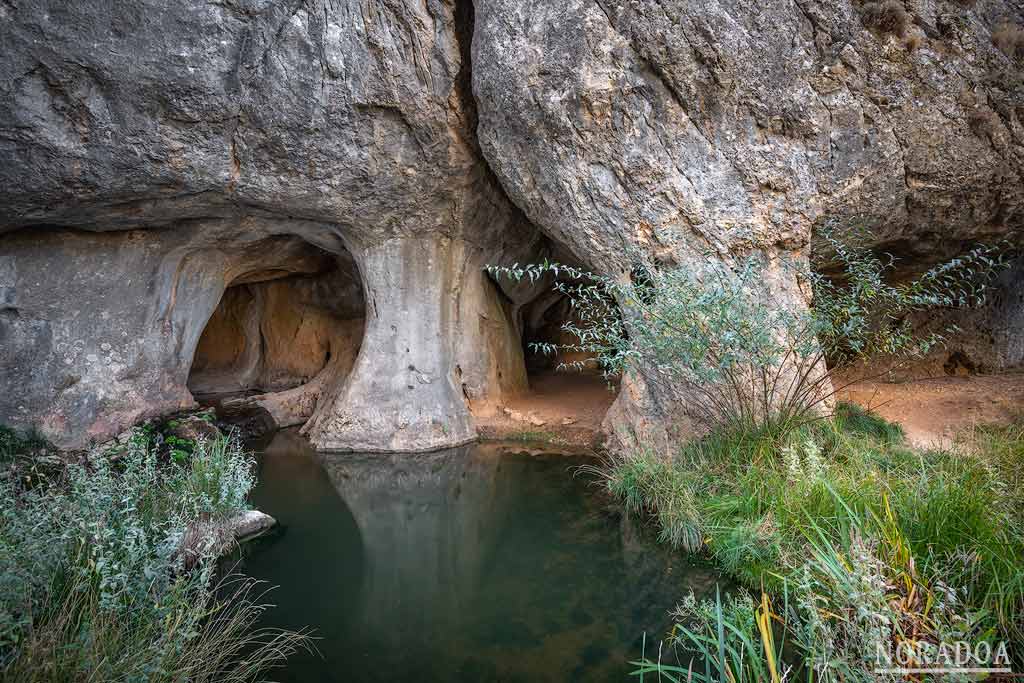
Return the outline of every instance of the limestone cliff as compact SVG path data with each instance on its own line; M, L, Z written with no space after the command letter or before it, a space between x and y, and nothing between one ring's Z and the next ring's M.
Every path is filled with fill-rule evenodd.
M882 3L793 1L577 0L556 3L525 0L478 0L474 41L474 88L480 114L479 135L483 152L510 197L540 229L572 248L579 258L604 271L622 269L621 254L632 245L643 245L662 259L688 266L709 252L724 260L764 253L766 286L776 291L783 305L803 305L794 283L773 265L782 257L807 258L813 229L822 226L869 229L878 248L896 253L910 269L926 267L976 241L1008 237L1021 242L1024 204L1024 90L1020 59L1003 52L992 32L1021 22L1022 6L1001 2L896 2L903 21L885 33L870 21ZM671 407L629 382L608 424L660 426ZM1010 308L1021 311L1020 296L1009 292Z
M494 403L527 383L520 345L521 307L538 293L493 286L482 266L556 253L602 272L626 275L623 254L632 249L664 264L688 267L710 254L725 261L754 254L765 260L765 283L787 307L806 303L779 261L808 258L815 226L867 226L879 245L920 268L978 239L1020 238L1024 197L1024 90L1020 54L999 37L1024 22L1020 2L752 0L475 0L245 0L160 2L156 0L0 0L0 387L0 422L37 427L64 448L104 439L132 422L192 404L189 377L208 320L219 330L240 287L274 289L306 306L304 317L267 305L245 328L275 340L287 329L317 361L284 362L281 355L244 356L246 341L224 331L221 351L250 369L248 389L297 391L281 414L302 421L316 446L335 449L424 450L462 443L476 436L470 404ZM662 437L672 411L638 383L627 378L607 426ZM330 271L349 275L319 298L303 295ZM364 318L366 326L358 343L345 322ZM1022 320L1020 298L999 319ZM199 365L212 361L204 341ZM996 349L992 358L1019 357Z

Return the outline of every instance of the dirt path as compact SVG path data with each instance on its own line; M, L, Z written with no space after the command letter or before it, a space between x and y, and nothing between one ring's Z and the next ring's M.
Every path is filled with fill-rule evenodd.
M996 375L951 376L900 382L862 381L840 392L839 398L861 405L902 426L910 443L918 447L937 447L950 445L955 434L976 424L1005 422L1024 412L1024 373ZM512 399L476 418L478 430L485 439L507 439L544 442L553 445L592 448L601 444L601 421L615 397L603 378L575 373L550 373L531 377L531 392Z
M919 447L948 446L956 433L977 424L1005 422L1024 412L1024 373L998 375L953 376L894 383L879 381L860 382L844 390L839 397L875 411L886 419L901 424L910 443Z
M597 447L601 439L601 423L615 396L604 379L598 376L572 372L554 372L530 377L531 392L508 400L502 406L492 407L484 414L474 416L480 436L486 439L509 439L546 442L556 445L589 448Z

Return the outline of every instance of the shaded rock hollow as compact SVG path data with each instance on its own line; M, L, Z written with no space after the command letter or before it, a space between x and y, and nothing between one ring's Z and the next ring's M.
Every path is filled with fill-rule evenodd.
M26 0L0 4L0 327L0 382L17 389L0 397L0 422L35 427L68 449L106 438L138 420L188 407L202 391L249 389L280 424L302 423L316 446L344 450L430 450L474 439L473 410L486 410L528 386L521 345L524 312L542 293L492 283L481 271L487 263L525 262L552 252L605 274L626 275L630 251L670 267L694 267L708 257L730 262L752 255L764 260L765 284L785 307L807 304L782 262L809 258L816 226L868 227L878 244L920 269L978 239L1020 238L1024 110L1020 65L991 43L994 29L1023 21L1020 6L994 0L906 2L912 21L904 39L865 28L859 4L801 0L625 3L614 0L427 0L249 0L220 3L111 0L74 3ZM614 438L674 439L675 407L629 376L605 423ZM1020 363L1019 351L995 349L998 369ZM999 320L1020 321L1020 298L996 312Z

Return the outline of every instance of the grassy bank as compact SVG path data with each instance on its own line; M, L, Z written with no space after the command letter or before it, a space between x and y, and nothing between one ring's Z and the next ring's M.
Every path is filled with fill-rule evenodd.
M703 605L689 598L682 603L673 643L706 652L710 670L692 673L695 680L782 680L785 676L825 680L886 680L873 673L879 648L928 647L955 640L1005 642L1019 667L1024 650L1024 421L1008 427L976 429L951 449L920 452L905 446L899 428L855 407L841 404L835 417L810 424L780 440L763 431L722 430L666 459L647 452L617 457L605 473L609 490L635 511L650 515L659 527L662 540L686 550L708 553L724 571L751 590L751 597L725 598ZM685 680L692 672L648 663L642 670Z
M15 681L255 681L304 642L293 634L262 631L254 627L262 610L258 585L242 577L218 577L214 528L246 506L246 497L254 482L251 458L234 442L226 438L195 442L187 458L173 456L154 441L153 432L140 430L118 451L65 463L41 455L46 445L0 429L0 679Z

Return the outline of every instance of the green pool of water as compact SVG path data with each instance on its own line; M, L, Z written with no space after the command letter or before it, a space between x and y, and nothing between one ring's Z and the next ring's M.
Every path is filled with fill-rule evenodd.
M432 682L471 681L626 681L632 660L639 658L645 632L649 656L670 625L667 611L692 588L700 596L714 594L716 574L656 545L650 535L599 493L592 477L578 470L584 457L530 453L520 446L478 445L423 455L316 454L293 433L281 432L260 451L260 483L252 496L257 506L280 520L282 532L247 549L243 571L276 586L264 625L314 631L319 654L298 654L273 677L283 682L342 681Z

